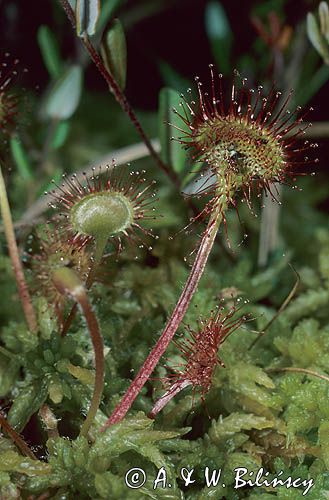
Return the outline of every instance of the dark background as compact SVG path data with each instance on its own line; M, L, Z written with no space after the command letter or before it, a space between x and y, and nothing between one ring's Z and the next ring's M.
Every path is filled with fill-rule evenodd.
M115 12L125 26L128 48L128 73L127 94L133 105L144 109L156 109L159 90L164 84L159 71L157 61L162 60L166 61L180 74L190 80L197 74L201 77L208 78L208 65L213 59L205 30L204 13L207 2L203 0L128 0ZM41 58L36 36L38 27L42 24L50 25L60 37L62 53L68 57L74 59L77 51L76 44L71 28L56 0L0 0L0 23L1 51L10 51L13 56L18 57L29 70L24 83L31 87L38 85L42 88L48 83L48 76ZM272 10L277 12L284 23L293 26L305 18L308 11L316 9L319 2L310 0L298 1L294 0L256 1L223 0L221 3L229 19L234 36L232 55L233 65L242 54L247 52L252 55L257 34L250 20L252 15ZM87 75L87 87L92 90L104 91L104 84L94 68L90 66ZM316 119L324 119L325 110L319 106L316 112ZM321 101L325 94L320 93L312 104Z

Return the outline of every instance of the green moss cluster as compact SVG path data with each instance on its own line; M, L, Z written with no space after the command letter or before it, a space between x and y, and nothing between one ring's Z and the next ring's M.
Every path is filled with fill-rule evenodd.
M0 370L1 396L4 402L12 402L7 419L18 432L23 431L38 458L37 462L22 456L7 436L0 437L0 489L2 498L27 498L48 491L51 498L105 498L228 499L298 500L303 498L302 489L270 488L234 488L234 467L246 467L251 472L263 467L274 477L282 469L284 476L314 478L314 484L306 498L313 500L326 499L329 489L329 385L327 381L304 373L278 371L285 367L306 369L328 376L329 346L329 284L327 264L329 257L329 230L325 228L322 215L314 208L314 180L304 182L303 209L308 215L308 227L295 241L293 262L301 277L301 283L296 296L253 349L247 350L257 334L274 314L293 285L294 277L287 263L289 257L275 256L267 270L256 271L253 244L253 221L245 212L252 240L247 248L240 250L239 261L233 265L218 245L185 320L192 328L200 316L207 316L222 295L229 298L232 290L249 299L242 312L250 312L254 319L227 339L219 353L226 367L217 367L211 389L203 402L200 395L187 389L171 401L153 422L146 416L163 390L161 382L182 359L174 343L137 400L128 418L100 434L99 429L120 399L135 371L139 369L155 340L176 300L188 272L184 257L195 242L195 236L180 235L168 241L168 227L173 221L162 219L159 223L158 238L151 256L141 252L136 263L132 257L134 250L128 247L117 264L104 262L104 280L92 289L91 298L100 321L106 348L106 374L103 400L90 434L91 442L77 436L87 410L92 390L93 372L92 350L86 327L78 318L71 332L64 339L58 336L56 323L45 299L41 298L36 302L41 333L39 337L31 336L15 308L15 291L11 286L10 266L7 257L1 256L2 274L0 316L6 326L1 329ZM146 483L138 490L127 489L124 480L127 469L141 467L147 475ZM57 421L60 437L51 434L39 410L44 405L51 409ZM204 469L222 469L222 482L227 485L208 488L205 484ZM153 490L153 481L161 467L165 467L171 488ZM182 467L194 469L195 483L186 488L180 476ZM287 217L282 232L287 243L294 228ZM285 209L290 213L294 210L294 196L288 192ZM305 234L312 234L314 245L305 247ZM170 204L170 198L164 193L162 205ZM182 325L179 336L187 335Z

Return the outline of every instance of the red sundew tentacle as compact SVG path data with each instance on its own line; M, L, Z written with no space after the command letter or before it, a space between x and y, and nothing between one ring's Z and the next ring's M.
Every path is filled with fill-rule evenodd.
M280 91L275 93L275 90L273 84L268 95L266 102L266 111L264 119L262 121L262 125L264 125L270 120L268 119L272 119L272 113L276 106L279 98L281 95ZM264 111L265 113L265 108Z
M257 115L257 111L261 97L263 88L264 87L260 86L257 89L256 93L256 97L250 116L251 121L254 122L256 121Z
M246 88L247 78L242 78L242 87L240 91L240 97L238 107L238 114L240 118L240 123L243 116L242 113L243 106L245 99L245 97L247 94L248 93Z
M183 122L184 120L186 124L188 124L190 120L187 112L186 105L186 101L185 97L183 93L180 93L180 98L183 100L179 102L179 105L182 110L182 112L184 113Z
M172 109L172 110L174 114L178 116L183 122L185 125L189 126L190 124L190 120L187 115L186 111L185 109L184 115L185 113L185 117L175 108ZM174 124L170 123L167 123L170 125L174 127ZM180 130L183 132L187 132L186 131L179 129Z
M265 96L261 99L261 103L259 111L258 109L257 115L255 119L255 126L259 126L263 125L263 120L265 111L268 105L268 100Z
M225 114L224 99L223 95L222 80L223 76L220 72L218 75L219 89L219 99L217 99L216 104L216 111L217 111L216 115L219 116L224 116Z
M286 145L287 143L288 147L289 147L295 144L297 142L295 141L302 138L300 137L305 135L305 130L307 130L311 125L312 124L308 124L303 128L301 128L297 130L294 134L289 136L289 138L288 142L285 142L284 145ZM311 144L309 145L310 149L312 147Z
M204 101L204 97L203 93L201 89L202 85L200 81L199 80L199 76L198 78L196 75L195 80L197 87L199 98L199 102L200 108L202 115L203 120L207 121L208 119L209 118L205 108Z
M215 65L211 64L209 66L211 77L211 93L212 111L214 116L218 115L217 114L217 104L215 88L214 71L214 66Z
M310 127L312 125L308 123L303 127L298 129L294 135L290 136L292 138L290 139L296 138L301 135L303 135L304 131ZM298 120L298 122L293 124L292 124L283 130L284 135L288 134L289 132L295 128L301 123L302 123L302 120ZM282 134L282 131L281 132Z
M299 119L298 122L293 121L294 119L294 114L296 114L296 112L292 113L289 112L291 111L287 111L286 114L287 115L285 119L283 117L282 121L277 128L274 129L275 134L279 134L283 132L285 135L291 130L295 128L299 122ZM287 127L287 124L291 121L293 122Z
M249 89L247 92L247 99L246 108L245 119L247 124L250 125L251 123L252 104L252 99L254 95L254 89Z
M171 123L168 123L170 126L179 131L185 134L186 137L191 137L191 135L187 135L187 131L185 130L184 130L176 125ZM176 114L179 116L179 113ZM193 130L192 127L191 130ZM188 142L187 144L189 144Z
M275 128L277 123L278 123L279 118L281 117L283 112L285 112L290 101L294 91L292 90L291 89L287 96L277 114L275 117L274 116L270 125L269 124L269 129Z
M182 105L184 110L185 115L186 114L187 123L188 125L189 121L185 106L186 106L190 113L193 118L195 116L195 112L190 104L185 97L183 93L182 95L182 99L183 99Z
M14 81L18 74L16 67L19 63L18 58L9 62L2 62L0 65L0 118L1 116L0 125L0 138L7 138L14 130L17 122L18 108L18 103L19 101L18 96L11 91L11 86L13 85ZM5 54L5 57L10 57L10 54Z

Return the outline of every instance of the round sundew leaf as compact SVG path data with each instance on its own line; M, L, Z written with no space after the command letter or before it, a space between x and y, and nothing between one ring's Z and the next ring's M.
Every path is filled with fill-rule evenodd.
M130 226L133 219L133 208L127 198L123 194L112 192L101 192L91 194L86 196L79 201L72 207L70 216L73 229L78 233L93 237L97 240L101 240L106 241L110 236L118 233Z
M50 92L45 107L45 113L48 118L59 120L65 120L71 117L76 110L79 104L82 88L82 67L75 65L69 68L57 82Z

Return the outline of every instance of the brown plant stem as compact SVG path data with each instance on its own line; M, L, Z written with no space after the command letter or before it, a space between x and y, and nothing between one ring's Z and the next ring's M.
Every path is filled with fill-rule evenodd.
M89 301L86 289L80 279L72 269L65 267L56 270L53 274L53 282L60 293L70 296L77 302L80 307L85 318L92 342L95 356L95 378L94 389L88 413L80 431L80 435L86 436L96 414L100 404L104 385L104 351L103 340L96 316Z
M32 459L37 460L37 459L33 452L29 447L22 437L11 427L7 420L2 414L0 411L0 427L2 427L22 453L24 455Z
M79 299L77 299L85 317L91 337L95 355L95 379L94 390L89 410L86 418L81 428L80 433L81 436L86 436L91 425L94 419L100 404L104 385L104 354L103 341L96 316L92 309L86 293L80 295Z
M2 216L5 234L8 246L8 249L12 264L16 280L18 291L26 320L30 330L35 333L37 330L37 323L35 314L25 278L20 258L14 231L10 208L8 200L6 188L0 165L0 209Z
M202 237L198 251L191 270L180 297L170 318L161 336L128 389L123 398L101 429L102 432L109 426L122 420L130 408L142 388L149 378L160 359L166 350L183 318L196 290L204 270L215 240L219 226L222 220L222 215L224 207L217 202L206 229Z
M102 258L107 241L105 239L104 241L96 242L96 249L95 254L92 265L89 272L85 285L86 289L89 290L93 284L97 270ZM61 334L62 336L66 335L75 317L77 310L77 302L72 307L70 312L64 323Z
M184 382L179 381L179 382L174 383L170 389L166 391L164 395L159 398L154 405L151 411L149 412L148 417L154 419L155 417L168 403L170 401L180 392L184 389L192 384L193 383L189 380L185 380Z
M108 85L112 93L124 112L126 113L143 141L148 149L151 155L158 165L179 189L180 185L180 181L176 173L165 164L154 148L150 140L147 136L143 128L129 102L119 86L113 75L109 73L102 60L92 44L87 34L85 34L81 39L92 60ZM68 1L69 0L59 0L65 12L74 29L75 27L75 15Z
M269 368L264 371L269 372L267 373L283 372L302 373L308 375L314 376L321 379L327 381L325 382L329 382L329 376L324 375L309 369L294 367L285 367L281 368Z

